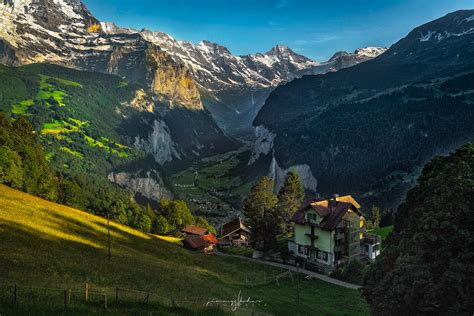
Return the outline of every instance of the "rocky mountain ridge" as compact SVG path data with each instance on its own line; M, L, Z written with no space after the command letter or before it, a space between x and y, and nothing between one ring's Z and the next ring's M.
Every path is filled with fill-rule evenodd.
M140 30L119 27L112 23L102 23L102 28L108 34L141 34L146 40L159 46L171 55L178 62L187 66L198 86L205 104L221 127L230 131L249 128L251 122L260 109L269 93L277 86L308 74L319 74L352 66L356 64L370 59L384 52L385 48L370 47L358 49L353 53L341 52L334 55L329 61L319 63L295 52L285 45L277 45L267 52L240 56L234 55L225 47L209 41L202 41L196 44L190 42L177 40L165 33L158 31L154 32L146 29Z

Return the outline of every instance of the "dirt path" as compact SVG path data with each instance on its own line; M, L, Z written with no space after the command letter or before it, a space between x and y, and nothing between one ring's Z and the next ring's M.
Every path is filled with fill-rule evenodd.
M332 284L352 289L356 289L356 290L361 288L361 286L332 278L326 275L299 268L289 265L273 262L256 259L235 255L226 254L219 252L214 252L214 254L225 256L238 258L255 262L281 268L295 272L299 272L304 274L321 280Z

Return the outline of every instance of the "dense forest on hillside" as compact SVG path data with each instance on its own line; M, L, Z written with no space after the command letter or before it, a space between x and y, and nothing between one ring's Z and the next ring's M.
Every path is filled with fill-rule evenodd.
M364 288L364 295L376 314L382 315L399 313L445 315L472 315L474 311L474 272L473 268L474 250L474 143L463 146L448 157L436 157L426 165L418 181L418 185L408 193L406 200L399 208L395 216L394 232L386 239L384 250L366 274Z
M426 82L409 86L377 96L357 101L345 102L328 111L317 113L318 108L311 114L306 114L278 127L277 136L274 142L276 149L276 159L286 166L307 163L318 180L318 191L325 193L333 192L359 194L367 193L363 198L366 205L374 204L391 207L395 207L403 196L405 189L412 186L418 172L417 166L421 166L437 153L442 153L474 139L474 113L472 109L473 96L472 92L460 93L456 88L459 82L469 82L473 74L466 74L444 82Z

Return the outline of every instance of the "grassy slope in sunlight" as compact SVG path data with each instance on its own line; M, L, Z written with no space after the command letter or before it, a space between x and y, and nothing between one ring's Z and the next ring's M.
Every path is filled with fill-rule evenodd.
M241 290L242 296L265 301L254 308L276 314L287 315L298 311L302 314L324 314L345 315L368 314L368 308L358 292L318 281L300 281L301 304L296 304L296 282L283 281L279 287L275 283L253 286L246 285L246 276L251 283L262 283L264 273L267 277L282 271L271 267L238 259L190 252L175 243L164 241L160 237L143 233L122 225L111 223L111 242L112 256L110 264L107 259L107 230L106 219L94 215L46 201L0 185L0 284L16 283L20 285L77 290L77 294L73 293L73 302L79 301L84 282L90 283L93 290L108 293L111 310L115 305L115 286L151 292L165 297L168 303L172 297L182 306L187 304L184 300L205 304L208 298L232 299ZM50 303L58 308L62 306L61 292ZM10 298L8 290L0 287L0 296ZM26 302L20 288L20 302Z

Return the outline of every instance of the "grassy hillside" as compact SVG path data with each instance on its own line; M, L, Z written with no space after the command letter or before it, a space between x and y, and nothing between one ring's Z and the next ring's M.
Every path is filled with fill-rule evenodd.
M71 305L76 311L87 312L99 308L100 293L108 294L110 311L122 312L126 309L147 310L158 310L164 313L189 314L189 310L201 309L209 298L234 299L240 290L243 297L263 301L252 308L278 315L301 314L368 315L368 308L357 291L339 287L316 280L298 282L284 279L279 286L273 282L263 285L264 273L266 277L280 273L278 269L238 259L195 253L186 250L176 243L163 240L157 236L146 234L119 224L111 223L111 262L107 260L107 220L94 215L46 201L0 185L0 300L0 313L12 312L12 284L23 286L47 288L52 290L28 289L19 286L17 312L42 312L46 314L63 309L63 289L73 289ZM115 302L115 287L133 289L152 293L149 305L129 305L134 301L143 301L146 293L129 293L126 307ZM92 291L91 299L97 303L88 305L80 304L84 282L89 282ZM180 309L171 309L171 299L175 300ZM300 304L295 303L299 282ZM125 300L125 292L120 292L120 298ZM213 314L219 311L207 311Z
M385 240L389 234L393 231L393 225L391 226L382 227L372 230L371 233L381 236L382 240Z
M77 71L52 65L36 64L16 68L0 66L0 110L15 118L20 115L27 116L38 133L47 153L47 157L54 168L62 171L69 170L77 172L92 172L104 175L115 165L119 165L133 159L138 153L132 148L125 145L127 135L118 131L125 115L129 116L138 115L138 110L125 105L132 100L138 87L130 86L119 77L95 73Z

